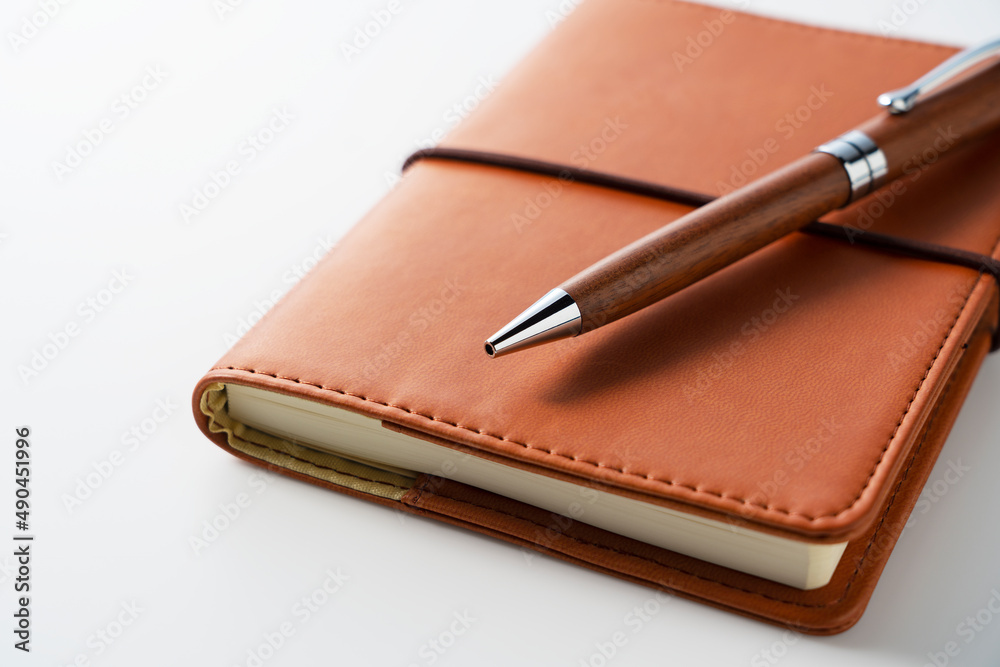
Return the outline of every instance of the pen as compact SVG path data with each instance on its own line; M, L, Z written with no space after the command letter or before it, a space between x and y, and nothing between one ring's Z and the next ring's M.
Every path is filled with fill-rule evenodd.
M957 53L909 86L879 96L878 103L886 110L853 130L816 148L813 152L660 228L582 271L548 293L486 341L485 350L493 358L555 340L573 337L630 315L694 283L832 211L856 201L921 164L921 155L932 150L940 153L974 141L1000 127L1000 64L985 66L941 90L931 93L972 67L1000 54L1000 39Z

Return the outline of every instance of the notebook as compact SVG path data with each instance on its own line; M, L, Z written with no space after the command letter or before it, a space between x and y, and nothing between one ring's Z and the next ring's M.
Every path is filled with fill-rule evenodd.
M202 379L194 391L194 413L205 435L236 456L330 489L464 527L609 574L808 633L839 633L858 620L989 345L996 318L996 286L974 270L887 254L857 245L796 233L645 310L581 337L494 360L484 355L482 341L546 290L618 248L688 212L690 207L556 178L430 159L413 164L396 187ZM588 0L554 30L445 141L443 145L541 159L718 195L768 173L878 113L877 94L910 82L952 54L953 48L817 28L681 2ZM992 140L917 165L891 197L860 201L825 221L997 255L1000 142Z

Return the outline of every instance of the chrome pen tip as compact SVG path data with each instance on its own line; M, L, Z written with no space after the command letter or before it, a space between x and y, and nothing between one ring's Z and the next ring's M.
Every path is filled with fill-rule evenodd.
M578 306L571 296L561 289L554 289L543 297L491 337L485 343L485 352L492 358L552 341L578 335L582 329L582 316Z

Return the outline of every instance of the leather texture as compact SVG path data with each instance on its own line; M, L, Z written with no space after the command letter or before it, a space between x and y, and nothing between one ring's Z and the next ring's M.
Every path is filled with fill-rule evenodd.
M197 402L211 382L241 383L316 400L381 419L388 426L513 466L787 537L818 542L852 541L830 585L802 592L575 523L550 540L550 516L539 510L451 482L423 479L401 500L404 507L626 578L807 632L833 634L856 622L939 451L984 355L996 316L996 287L973 270L890 255L836 241L795 233L650 308L578 338L490 360L482 341L548 290L602 257L691 210L685 206L497 168L423 160L208 373L195 391L195 413L205 434L227 449L223 436L208 433ZM510 153L621 174L716 195L778 168L877 114L876 95L908 83L955 51L947 47L847 33L672 1L588 0L552 32L444 142L448 146ZM998 256L1000 143L997 136L976 146L929 155L880 197L863 200L824 220Z

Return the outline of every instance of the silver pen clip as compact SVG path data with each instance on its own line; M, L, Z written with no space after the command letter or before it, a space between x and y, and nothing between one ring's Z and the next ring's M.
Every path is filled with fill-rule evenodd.
M1000 56L1000 39L995 39L957 53L908 86L882 94L878 98L878 103L892 114L901 114L911 110L920 98L938 88L964 71L988 59Z

